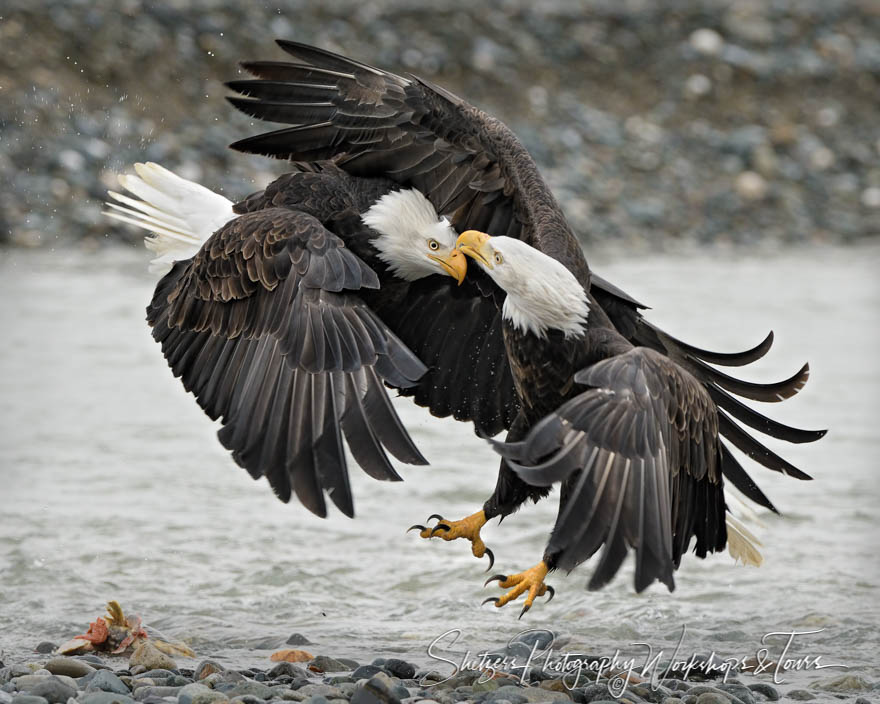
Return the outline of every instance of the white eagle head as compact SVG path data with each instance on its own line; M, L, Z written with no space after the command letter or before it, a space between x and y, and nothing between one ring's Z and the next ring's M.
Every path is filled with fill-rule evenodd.
M478 263L481 267L506 294L502 315L518 330L531 333L541 338L546 337L547 330L554 329L562 331L566 338L582 336L585 332L589 311L588 296L575 276L560 262L520 240L504 236L493 237L474 230L468 230L458 237L457 246Z
M434 274L451 276L461 283L466 273L467 264L465 256L456 248L457 233L446 218L440 218L430 201L417 189L407 189L388 193L382 197L362 215L362 221L379 235L371 241L379 252L378 257L386 262L395 275L410 282Z

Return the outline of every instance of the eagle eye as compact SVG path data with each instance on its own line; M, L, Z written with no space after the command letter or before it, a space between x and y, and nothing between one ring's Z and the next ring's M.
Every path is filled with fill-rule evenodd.
M497 264L502 264L503 262L503 257L500 252L496 251L494 255L494 259Z
M429 249L435 251L439 250L440 246L440 244L434 239L429 239L428 241L428 245Z

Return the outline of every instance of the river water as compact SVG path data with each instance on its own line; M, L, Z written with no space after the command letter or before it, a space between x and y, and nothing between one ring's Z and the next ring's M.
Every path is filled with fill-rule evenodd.
M171 375L143 320L153 283L141 248L108 248L99 252L0 250L3 343L0 356L0 660L27 661L39 640L63 641L86 628L112 598L168 636L186 640L197 653L244 666L269 666L268 654L295 631L308 637L310 651L365 660L391 653L442 671L449 666L428 656L429 643L451 629L462 630L455 652L498 647L524 628L551 628L570 639L564 649L608 655L639 641L670 651L685 629L681 653L712 651L736 658L754 654L766 633L820 630L797 638L793 650L878 678L878 448L880 248L872 246L771 251L699 250L682 254L603 255L591 262L599 272L654 308L649 319L689 342L725 351L753 345L772 327L776 346L749 378L766 381L787 376L809 359L813 376L800 396L769 409L776 418L794 425L831 428L827 437L815 445L773 446L816 479L802 483L747 464L783 515L758 512L765 564L759 569L736 566L726 553L701 560L686 555L672 595L657 583L640 595L632 593L632 564L603 592L585 591L590 566L550 579L558 595L517 621L518 606L497 610L479 603L499 590L482 587L486 562L473 559L465 542L424 541L404 529L436 512L455 519L475 511L492 490L498 460L486 445L461 424L433 418L401 399L397 407L431 467L401 467L405 483L377 483L352 466L357 518L318 519L299 506L278 503L264 482L254 482L231 461L214 436L216 429ZM497 556L495 572L516 572L537 562L556 513L553 497L484 530L484 538ZM804 683L842 673L834 669L788 673L785 682ZM767 643L777 654L784 639L772 636Z

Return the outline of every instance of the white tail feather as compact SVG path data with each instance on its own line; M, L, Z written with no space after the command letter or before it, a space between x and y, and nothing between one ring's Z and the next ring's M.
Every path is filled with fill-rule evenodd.
M726 516L728 551L735 561L740 561L745 565L761 566L763 558L757 546L761 546L760 541L738 520L728 512Z
M166 271L174 261L190 258L196 254L206 240L218 229L236 215L232 209L233 203L224 197L198 184L181 177L155 163L133 165L137 175L125 174L119 176L119 183L136 198L110 191L109 196L118 203L106 203L108 209L103 214L116 219L149 230L153 235L145 239L145 245L158 256L151 261L150 270L155 272Z

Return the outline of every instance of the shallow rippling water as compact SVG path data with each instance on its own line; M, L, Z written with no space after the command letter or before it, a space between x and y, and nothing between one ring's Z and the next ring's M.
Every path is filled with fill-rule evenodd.
M401 399L397 407L431 467L402 467L405 483L377 483L352 466L357 518L318 519L299 506L278 503L264 482L252 482L215 440L215 428L170 374L142 318L155 279L145 272L146 252L121 248L97 253L0 251L3 344L0 363L0 660L27 661L39 640L62 641L84 629L112 598L167 635L187 640L197 652L244 666L267 666L269 652L296 631L311 639L311 651L367 661L382 653L449 670L427 656L428 643L451 628L463 629L456 650L496 647L526 627L551 628L571 635L568 647L606 655L640 640L670 651L686 625L683 653L716 651L733 657L753 654L768 631L822 631L799 639L800 651L878 678L877 462L878 334L880 247L819 248L755 255L717 250L686 255L607 256L596 269L654 308L649 318L687 341L718 350L741 349L775 329L775 347L750 378L769 380L788 376L807 358L814 374L801 396L768 410L784 423L832 429L817 445L775 446L817 480L799 483L749 463L748 468L785 515L760 514L765 565L759 569L735 566L728 555L684 559L674 594L655 584L640 596L632 593L632 565L601 593L584 591L590 567L551 578L558 595L517 622L517 610L482 607L485 561L476 561L463 541L429 543L403 531L435 511L453 519L475 511L494 487L497 458L465 425L439 420ZM553 498L485 529L484 538L496 553L496 571L518 571L537 562L556 513ZM786 682L808 682L840 671L791 673Z

